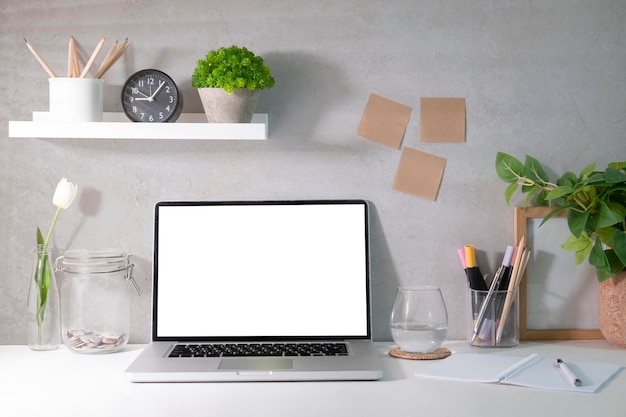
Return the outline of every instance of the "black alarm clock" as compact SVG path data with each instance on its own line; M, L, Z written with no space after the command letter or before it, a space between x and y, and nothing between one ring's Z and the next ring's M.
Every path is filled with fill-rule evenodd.
M182 111L183 103L183 99L182 94L171 77L161 71L153 69L145 69L137 72L130 76L124 84L121 93L121 99L124 112L129 119L134 122L146 122L150 123L169 122L175 122Z

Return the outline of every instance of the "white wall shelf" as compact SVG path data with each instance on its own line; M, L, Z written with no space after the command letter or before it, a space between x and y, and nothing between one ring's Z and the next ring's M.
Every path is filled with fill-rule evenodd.
M100 139L172 139L221 140L266 140L268 136L268 114L254 114L251 123L207 123L205 113L183 113L175 123L146 123L130 122L123 113L103 113L103 122L75 123L52 121L48 112L33 112L33 121L9 121L9 137L36 138L77 138Z

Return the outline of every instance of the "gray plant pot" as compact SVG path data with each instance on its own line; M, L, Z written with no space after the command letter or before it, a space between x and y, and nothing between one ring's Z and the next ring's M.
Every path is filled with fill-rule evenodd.
M251 91L246 88L242 88L236 89L231 95L221 88L200 88L198 91L207 119L209 123L250 123L255 110L260 90L255 90Z

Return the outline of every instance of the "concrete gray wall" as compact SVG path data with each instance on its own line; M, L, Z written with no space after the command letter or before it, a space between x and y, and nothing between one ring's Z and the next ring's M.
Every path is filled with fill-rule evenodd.
M25 344L25 309L36 226L47 229L54 213L51 198L57 181L64 175L80 186L76 203L62 214L54 234L55 255L66 249L120 247L135 254L135 276L146 292L133 305L131 343L149 341L152 220L154 202L169 199L243 199L366 198L375 206L372 229L374 334L377 339L389 339L387 322L396 285L429 283L441 286L449 310L449 339L464 338L465 279L455 250L460 244L475 243L483 272L494 272L506 245L513 242L513 211L503 201L504 184L495 176L494 161L497 150L538 157L556 177L567 170L579 170L594 160L602 167L608 162L625 158L626 102L626 2L619 0L473 1L356 1L248 0L214 1L4 0L0 5L0 242L0 344ZM270 114L269 140L262 142L8 138L8 120L30 120L32 111L48 110L48 77L28 51L22 38L30 40L54 68L64 71L70 34L88 54L103 34L111 41L128 37L133 46L105 77L105 111L121 111L118 95L125 78L139 69L158 68L172 76L183 90L186 112L201 112L200 102L189 81L196 61L212 48L241 44L264 57L277 81L275 88L262 92L257 111ZM414 108L402 145L448 158L443 179L436 202L393 191L391 187L401 153L355 135L369 93L376 93ZM467 135L465 144L430 144L418 142L420 97L465 97L467 108Z

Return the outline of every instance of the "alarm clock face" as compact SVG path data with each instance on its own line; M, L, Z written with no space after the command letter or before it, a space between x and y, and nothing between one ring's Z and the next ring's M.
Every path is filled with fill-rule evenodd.
M152 69L145 69L137 72L129 77L122 89L121 97L123 110L129 119L136 122L150 122L154 123L163 122L174 122L178 117L182 111L183 101L182 95L173 80L166 74L160 71Z

